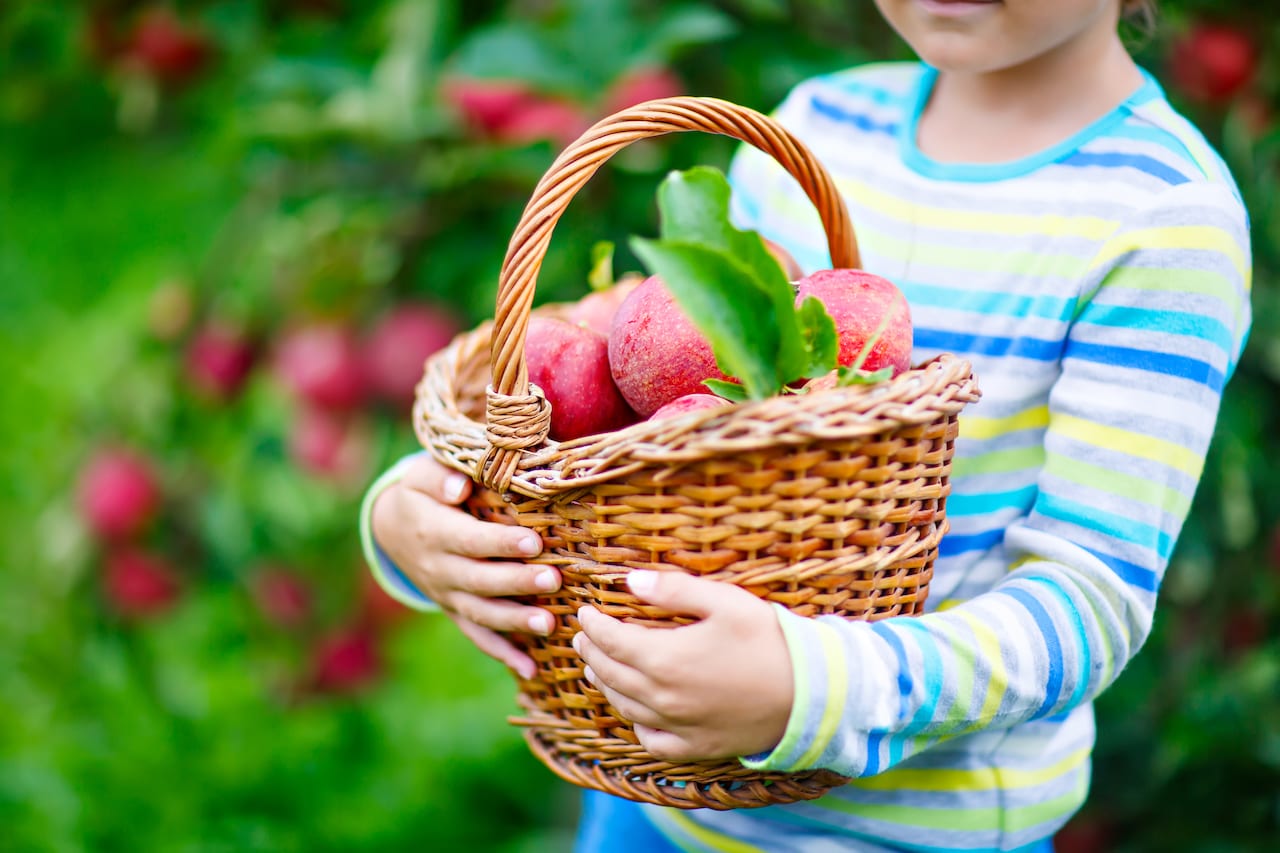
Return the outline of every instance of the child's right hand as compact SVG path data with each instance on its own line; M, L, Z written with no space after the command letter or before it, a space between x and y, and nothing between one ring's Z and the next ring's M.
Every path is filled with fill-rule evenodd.
M374 540L424 595L440 606L480 650L528 678L535 673L535 662L498 632L549 633L554 623L551 614L540 608L521 604L506 597L551 592L559 588L562 577L554 567L499 561L495 558L529 557L541 553L542 541L528 529L479 520L456 507L471 491L470 479L439 464L426 453L412 461L401 480L384 491L374 504L371 521Z

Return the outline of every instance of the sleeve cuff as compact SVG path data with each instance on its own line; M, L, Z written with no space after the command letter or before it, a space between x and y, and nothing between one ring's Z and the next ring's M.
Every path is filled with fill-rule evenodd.
M759 771L795 772L823 768L853 776L861 775L866 767L871 732L885 730L897 721L894 675L885 664L875 634L867 622L848 622L837 617L805 618L775 604L775 611L788 646L792 662L795 699L785 732L779 744L771 751L739 759L744 766Z
M387 594L406 606L419 611L437 611L439 607L414 587L407 577L384 552L374 539L372 529L372 510L378 497L402 478L409 465L427 451L420 451L403 458L377 478L367 491L362 502L359 515L359 531L364 557L374 579Z

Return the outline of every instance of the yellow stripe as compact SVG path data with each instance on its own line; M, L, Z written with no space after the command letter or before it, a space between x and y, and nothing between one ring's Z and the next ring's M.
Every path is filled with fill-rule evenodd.
M676 810L663 810L663 816L668 818L683 832L708 849L725 853L766 853L763 849L713 831L695 822L687 815Z
M1240 276L1248 285L1250 262L1238 243L1227 233L1219 228L1208 226L1164 226L1125 232L1119 239L1108 242L1094 259L1093 266L1103 266L1121 256L1134 251L1149 251L1153 249L1186 250L1206 250L1220 252L1230 258Z
M958 615L968 623L981 651L991 663L991 673L988 681L986 697L975 724L964 732L975 731L984 727L995 715L1008 688L1008 676L1000 649L998 637L993 629L984 623L973 613L965 611L956 611Z
M1057 434L1102 448L1114 450L1131 456L1156 462L1176 469L1194 478L1198 478L1203 468L1203 459L1196 453L1178 444L1143 434L1105 425L1063 414L1059 414L1054 417L1051 428Z
M1065 216L1058 214L1028 215L1024 213L1004 214L985 211L934 207L906 202L895 196L857 180L843 178L836 181L842 193L899 222L916 227L935 228L968 232L985 231L1009 236L1039 234L1082 237L1087 239L1102 240L1113 234L1118 226L1116 221L1090 216Z
M978 416L966 415L959 419L960 435L967 439L982 440L999 437L1022 430L1043 428L1049 425L1049 411L1047 406L1039 406L1023 410L1013 415L999 418L989 418Z
M834 738L841 723L848 694L848 669L843 646L838 635L831 626L819 622L815 624L821 644L824 661L826 665L827 703L815 736L808 749L793 765L795 769L806 769L814 767L818 758Z
M1071 753L1055 764L1033 770L1015 770L986 767L971 770L895 768L879 776L855 779L849 784L857 789L880 791L920 791L956 793L970 791L1004 790L1035 787L1059 778L1087 761L1092 749L1086 748Z

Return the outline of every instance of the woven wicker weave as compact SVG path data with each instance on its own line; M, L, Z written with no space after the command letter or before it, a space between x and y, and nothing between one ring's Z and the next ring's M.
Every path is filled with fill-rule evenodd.
M582 664L571 645L578 608L587 603L626 621L666 628L690 621L642 603L630 594L624 579L631 568L686 572L739 586L804 616L831 614L866 620L920 613L940 540L946 529L945 502L959 411L979 395L969 364L947 354L878 385L838 388L738 405L561 443L548 440L549 406L528 380L523 347L538 271L556 221L574 195L609 156L636 140L691 129L735 137L768 152L794 176L818 209L836 267L857 267L858 253L845 207L827 173L802 144L766 116L721 100L682 97L647 102L602 120L564 151L538 184L513 237L503 267L494 321L462 335L428 362L413 411L417 437L444 463L480 483L466 507L481 518L529 527L542 535L546 548L537 561L558 567L564 579L560 593L526 599L554 613L557 625L549 637L515 636L539 665L534 679L519 679L520 724L532 751L558 775L576 784L644 802L684 808L745 808L812 799L846 780L828 770L789 774L754 772L734 760L679 764L656 760L641 748L632 728L582 676Z

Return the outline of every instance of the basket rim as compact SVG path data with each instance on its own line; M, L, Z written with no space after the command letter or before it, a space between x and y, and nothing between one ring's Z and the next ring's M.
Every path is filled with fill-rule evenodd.
M546 438L538 446L519 452L508 492L542 500L592 488L650 466L685 465L703 460L778 447L865 439L890 430L927 424L956 414L981 395L969 361L949 353L942 353L881 383L829 388L803 394L790 394L652 421L644 420L618 430L560 442ZM488 322L457 336L450 345L427 360L413 408L414 429L421 444L442 463L479 481L489 443L486 424L465 414L459 406L456 379L464 366L474 370L488 353L494 323Z

